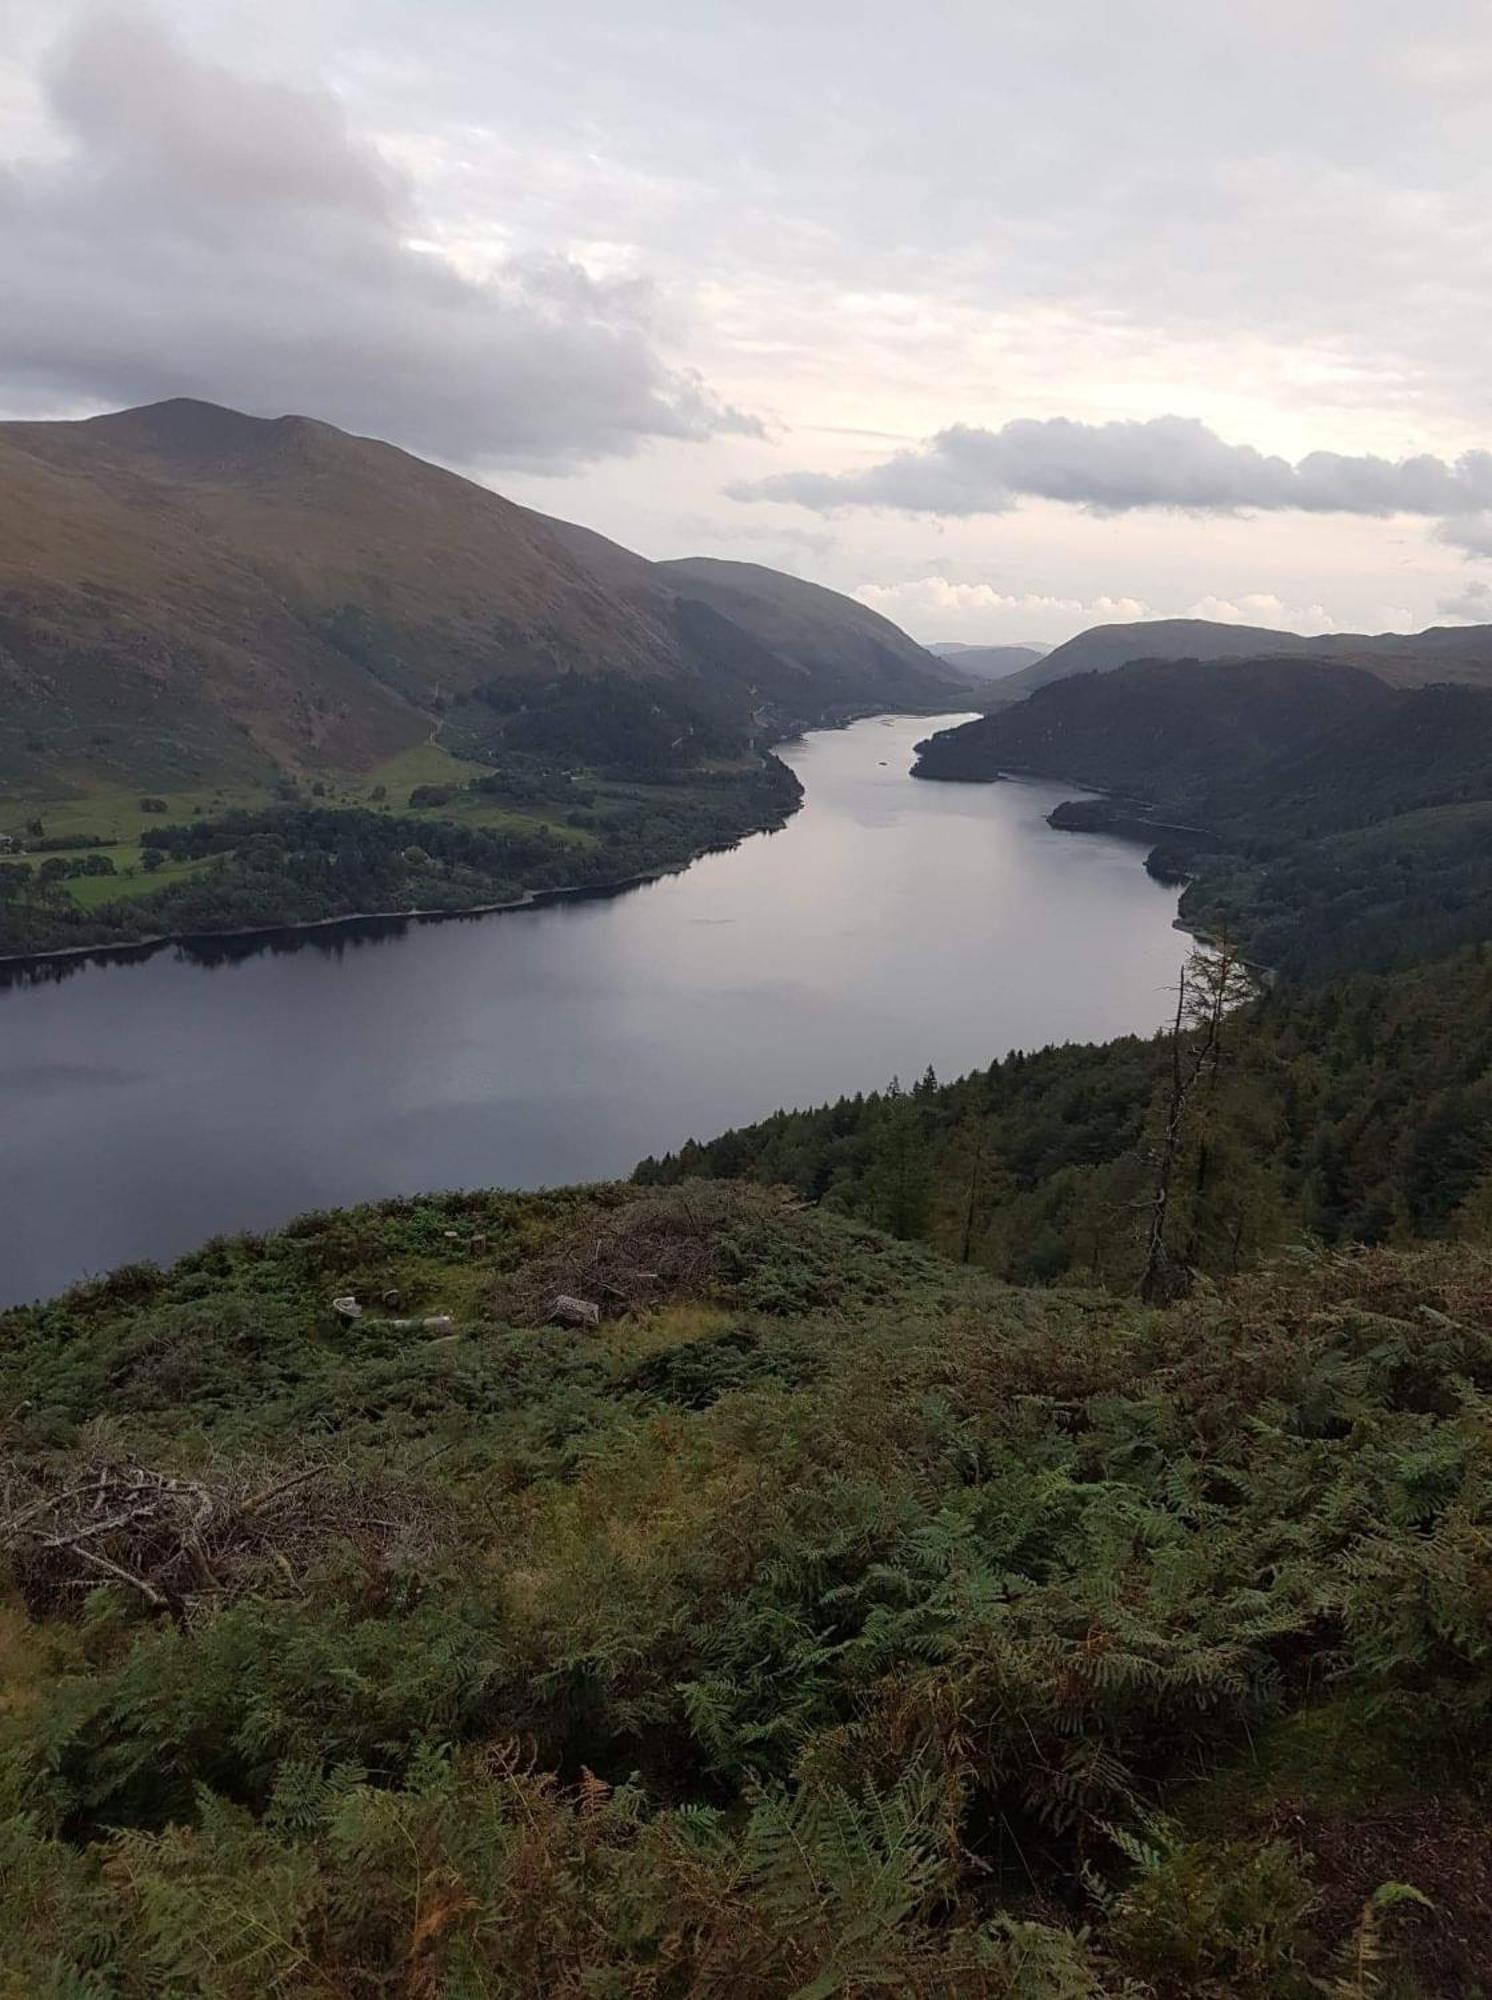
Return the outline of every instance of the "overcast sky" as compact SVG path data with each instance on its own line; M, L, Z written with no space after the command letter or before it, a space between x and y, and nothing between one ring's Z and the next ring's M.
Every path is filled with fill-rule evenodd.
M1492 4L1479 0L963 0L542 0L157 0L154 6L0 0L0 406L7 415L69 415L186 393L273 415L292 409L386 437L656 556L702 553L768 562L857 593L924 639L1054 640L1103 618L1194 614L1314 630L1403 628L1492 614Z

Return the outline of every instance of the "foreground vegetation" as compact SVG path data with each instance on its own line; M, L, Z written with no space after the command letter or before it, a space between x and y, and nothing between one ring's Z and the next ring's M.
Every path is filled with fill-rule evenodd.
M1485 1827L1492 1264L1473 1247L1300 1256L1161 1313L1092 1293L1014 1291L925 1251L764 1193L699 1184L682 1191L447 1197L310 1219L276 1237L213 1243L163 1275L142 1267L1 1321L10 1600L0 1672L2 1991L22 1995L1025 1995L1472 1993L1492 1962ZM597 1329L543 1325L560 1290L607 1302ZM328 1301L350 1293L369 1308L349 1325Z

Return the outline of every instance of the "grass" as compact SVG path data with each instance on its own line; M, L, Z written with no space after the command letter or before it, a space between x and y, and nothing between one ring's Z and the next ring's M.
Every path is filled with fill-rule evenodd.
M41 820L47 837L100 839L112 846L137 846L141 834L151 828L197 816L211 817L236 807L257 808L271 803L274 795L267 787L221 786L170 793L108 787L70 797L51 799L0 799L0 833L22 835L33 820ZM165 799L167 810L164 814L142 811L140 801L145 795Z
M154 793L105 787L68 798L0 801L0 833L20 835L39 818L48 837L104 842L88 850L114 861L113 876L80 877L64 884L74 902L90 911L112 903L137 900L208 869L218 857L167 863L148 873L141 867L140 838L153 828L237 809L264 810L280 798L269 786L226 786ZM568 826L558 814L521 811L475 795L457 797L444 806L409 807L409 793L421 785L466 785L488 767L456 756L434 741L415 745L358 776L309 778L307 788L322 784L317 803L465 824L483 829L521 831L547 826L558 839L579 850L595 846L594 834ZM141 802L147 795L165 800L166 813L144 811Z
M1178 1803L1178 1815L1193 1835L1224 1840L1251 1815L1260 1819L1296 1800L1307 1799L1319 1809L1342 1813L1361 1811L1414 1793L1434 1781L1454 1789L1455 1771L1428 1769L1422 1744L1405 1744L1387 1727L1368 1696L1331 1695L1316 1704L1270 1720L1251 1739L1242 1755L1223 1764Z
M191 860L165 862L155 870L147 872L141 865L139 847L117 846L103 851L114 859L117 872L111 876L78 877L65 883L66 889L81 907L92 910L109 904L138 899L210 869L222 857L212 856Z
M477 760L459 757L434 740L410 747L375 767L363 778L343 781L343 787L351 796L350 801L361 804L378 803L371 800L371 793L380 786L386 789L390 805L402 808L410 789L425 784L466 784L489 767Z
M0 799L0 833L20 834L39 817L48 837L99 838L111 844L133 845L151 828L196 817L214 817L231 809L261 810L276 803L280 795L269 785L222 785L175 791L114 787L100 787L52 798ZM327 804L405 811L409 791L421 784L466 784L487 767L456 757L434 742L411 747L362 774L303 773L302 788L309 793L319 782ZM143 796L164 799L165 814L142 811ZM372 797L381 786L387 795L383 800Z

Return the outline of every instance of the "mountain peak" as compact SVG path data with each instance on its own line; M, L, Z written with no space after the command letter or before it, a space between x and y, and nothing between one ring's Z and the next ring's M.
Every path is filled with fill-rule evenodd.
M340 436L333 427L299 415L257 416L195 398L179 397L85 420L77 429L88 434L96 444L132 454L144 453L177 471L205 470L231 464L236 465L282 451L287 444L315 437Z

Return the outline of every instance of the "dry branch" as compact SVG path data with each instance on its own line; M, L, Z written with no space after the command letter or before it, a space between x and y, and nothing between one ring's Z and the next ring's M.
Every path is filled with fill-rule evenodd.
M28 1607L36 1616L62 1609L104 1578L127 1586L155 1610L184 1621L194 1607L267 1586L295 1585L308 1567L339 1544L384 1567L427 1562L442 1538L442 1508L425 1489L384 1476L355 1478L345 1468L324 1462L272 1468L262 1460L221 1460L190 1477L115 1458L27 1460L0 1457L0 1550Z

